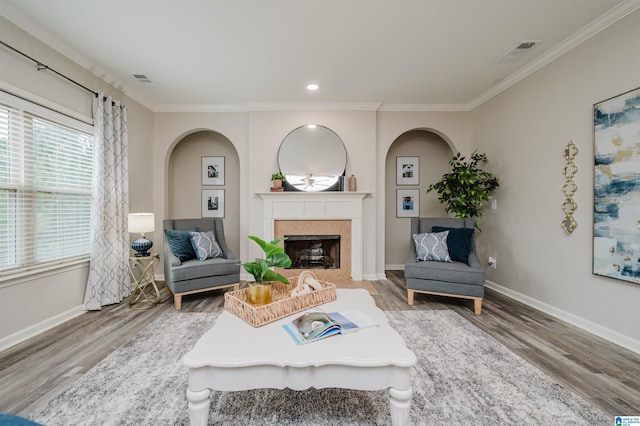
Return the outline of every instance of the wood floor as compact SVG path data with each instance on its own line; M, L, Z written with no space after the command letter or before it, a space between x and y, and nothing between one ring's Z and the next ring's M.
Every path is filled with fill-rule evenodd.
M522 357L612 417L616 415L640 415L640 355L627 350L488 289L487 288L481 316L473 315L471 301L417 294L414 306L407 306L403 271L387 271L387 280L371 281L380 294L373 296L381 310L428 310L451 309L470 321ZM165 311L173 309L172 301L166 296L161 305L146 311L130 311L125 303L106 307L102 311L86 313L64 324L0 353L0 412L27 416L39 405L59 392L132 337ZM184 297L182 310L186 312L205 312L220 309L224 302L221 290L208 293Z

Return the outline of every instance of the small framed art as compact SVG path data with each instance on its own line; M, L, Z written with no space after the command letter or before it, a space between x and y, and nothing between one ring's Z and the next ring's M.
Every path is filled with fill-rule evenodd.
M218 189L212 190L206 189L202 189L202 217L225 217L225 207L224 190Z
M202 185L225 185L225 157L208 157L202 156Z
M419 199L419 189L397 189L397 217L401 218L408 217L419 217L419 208L420 204Z
M403 156L405 157L397 157L396 174L396 185L419 185L420 182L419 177L419 157L415 156L409 157Z

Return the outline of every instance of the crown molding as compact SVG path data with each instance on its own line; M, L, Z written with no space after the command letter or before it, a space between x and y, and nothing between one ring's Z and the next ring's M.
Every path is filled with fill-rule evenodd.
M248 103L244 104L230 104L226 105L206 104L172 104L158 105L152 110L155 112L239 112L262 111L335 111L339 110L346 111L377 111L381 105L380 103L346 103L324 104L297 104L277 103L273 104L261 103Z
M454 112L468 112L470 109L468 104L391 104L385 103L377 110L383 112Z
M491 88L473 100L468 105L471 111L535 72L589 39L640 8L640 0L626 0L578 31L550 50L519 70L513 73Z
M255 104L230 104L226 105L206 104L168 104L156 105L153 109L154 112L238 112L261 111L334 111L338 110L349 111L370 111L393 112L467 112L471 110L468 104L394 104L372 103L345 103L323 104Z
M337 111L335 110L350 111L377 111L382 104L380 103L329 103L325 104L299 103L300 104L293 103L271 104L249 103L245 105L249 111L293 111L310 110L314 111L321 110Z
M170 113L195 113L218 112L248 112L249 110L245 105L239 104L165 104L157 104L152 110L153 112Z

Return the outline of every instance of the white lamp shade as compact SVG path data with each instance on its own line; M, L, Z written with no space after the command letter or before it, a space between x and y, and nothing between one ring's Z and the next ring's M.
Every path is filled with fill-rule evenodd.
M147 232L153 232L154 228L155 220L154 213L132 213L128 215L128 229L130 233L139 233L143 234Z

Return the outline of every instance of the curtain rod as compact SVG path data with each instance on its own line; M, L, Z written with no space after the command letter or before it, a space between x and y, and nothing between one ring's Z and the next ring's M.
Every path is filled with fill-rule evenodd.
M97 97L99 94L83 85L70 78L55 70L35 59L0 40L0 44L13 51L32 61L36 63L38 71L45 70L50 71L85 90L93 94Z

